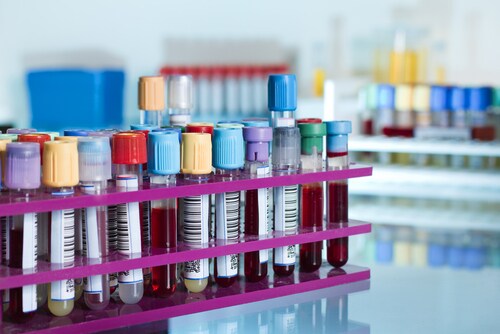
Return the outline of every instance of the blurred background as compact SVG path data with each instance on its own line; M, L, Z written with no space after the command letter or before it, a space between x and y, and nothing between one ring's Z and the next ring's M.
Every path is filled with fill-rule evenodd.
M350 181L350 218L374 222L372 235L351 238L351 262L372 267L373 283L369 293L361 293L350 299L349 310L354 319L371 325L375 331L407 331L416 314L428 320L412 330L473 332L477 323L492 331L498 324L492 311L495 298L499 297L500 261L500 148L498 140L500 98L500 46L498 42L500 2L488 0L442 0L262 1L237 2L226 0L199 1L109 0L65 1L0 1L0 126L33 127L42 130L59 130L64 127L103 128L138 123L137 82L139 75L185 73L193 75L195 86L194 120L231 120L266 115L266 78L269 73L296 72L299 86L298 117L320 117L325 120L348 119L353 122L353 134L350 138L351 160L375 165L373 177ZM481 309L475 321L460 316ZM431 324L446 318L437 328ZM404 303L405 311L396 307Z

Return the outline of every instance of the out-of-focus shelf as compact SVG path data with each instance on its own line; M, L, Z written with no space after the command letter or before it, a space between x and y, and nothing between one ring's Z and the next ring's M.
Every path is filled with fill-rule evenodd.
M426 228L461 230L488 231L495 232L500 232L500 223L499 219L500 211L484 210L480 208L472 210L467 210L459 207L455 207L451 210L446 208L433 208L414 206L399 206L388 204L351 203L349 210L349 216L361 219L370 218L373 224L380 224Z
M64 267L60 265L39 261L37 269L19 269L0 266L0 290L23 286L23 285L38 284L78 277L82 277L105 274L139 268L143 268L176 263L180 263L193 260L233 254L241 254L247 252L332 239L371 232L371 224L352 220L347 224L340 226L332 225L322 229L310 230L300 230L296 235L284 235L276 232L272 235L259 237L252 236L244 237L240 242L228 244L222 244L222 240L197 248L188 247L181 244L175 250L161 249L146 249L141 256L130 257L114 253L101 261L88 259L84 257L76 256L74 267Z
M171 198L180 198L188 196L193 196L263 188L270 188L290 185L311 183L332 180L337 180L368 176L372 175L372 167L355 164L351 164L348 169L313 172L300 172L296 174L266 176L257 178L244 174L237 179L232 181L222 180L212 175L205 183L195 183L179 178L176 185L167 186L146 184L135 191L120 191L120 189L109 189L106 193L99 195L88 195L76 191L74 195L56 198L47 193L41 193L36 195L27 202L7 193L0 194L0 216L8 216L34 212L44 212L65 209L112 205L122 203L147 201Z
M128 305L112 302L106 311L91 311L85 308L80 302L75 305L75 309L69 316L62 318L53 317L44 309L39 310L33 319L24 324L15 324L5 321L1 324L2 332L8 333L13 331L17 333L35 331L42 333L65 333L72 332L77 333L94 332L158 321L163 319L255 302L290 295L366 280L370 279L370 270L366 268L348 265L340 269L334 269L327 265L323 265L318 272L308 274L296 272L287 279L274 279L271 273L268 280L257 283L248 283L242 278L230 288L218 288L214 284L201 293L187 293L181 284L178 289L170 298L158 298L144 297L137 305ZM270 270L272 274L272 266Z
M350 182L349 194L356 195L389 196L395 196L411 198L419 198L480 201L491 202L500 202L500 172L488 170L478 170L448 169L432 167L423 168L414 166L375 165L373 176L361 182Z
M430 154L458 155L473 156L479 156L500 157L500 145L499 141L487 142L472 141L442 140L409 138L374 136L351 136L349 139L349 150L360 152L392 152L407 153Z

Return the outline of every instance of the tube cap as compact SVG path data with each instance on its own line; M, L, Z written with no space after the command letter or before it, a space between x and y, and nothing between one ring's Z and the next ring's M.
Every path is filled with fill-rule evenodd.
M464 88L460 87L451 87L450 90L451 90L450 95L451 93L450 110L453 111L457 111L466 110L466 93Z
M217 128L243 128L244 126L241 122L237 121L220 121L222 122L218 122L216 125Z
M326 134L326 124L322 123L302 123L297 125L300 130L301 140L301 154L313 154L313 147L316 147L317 152L323 152L323 138Z
M378 85L376 84L371 84L366 87L366 107L370 110L375 110L377 109L378 101Z
M296 122L298 124L309 124L311 123L316 124L320 123L319 124L323 123L322 119L318 118L300 118L302 119L297 119Z
M497 87L492 89L493 96L492 101L492 105L496 107L500 107L500 87Z
M138 87L138 108L141 110L156 111L160 111L165 109L165 85L164 80L162 76L144 76L139 78Z
M36 131L38 132L34 132L34 134L45 134L49 135L51 139L49 140L53 140L56 138L54 137L60 136L60 133L59 132L43 131Z
M155 129L158 129L159 127L155 125L147 124L132 124L131 126L130 124L130 129L133 130L146 130L151 131Z
M198 122L196 123L190 123L186 125L186 132L189 133L208 133L213 136L214 127L213 123L203 122Z
M31 128L9 128L8 130L7 128L6 134L23 134L35 132L38 130Z
M271 111L292 111L296 110L297 106L297 89L296 76L292 74L274 74L269 76L268 81L268 109Z
M350 121L332 121L328 122L325 122L327 129L327 152L343 152L347 151L348 138L348 134L352 132L352 126Z
M185 174L209 174L212 170L212 147L211 136L207 133L184 133L182 136L181 161L181 172Z
M117 132L98 130L100 131L92 131L87 134L92 137L103 137L108 138L108 142L111 144L112 137L114 133L116 133Z
M80 129L71 129L67 130L64 130L64 136L79 136L81 137L88 136L88 130Z
M6 139L12 141L17 141L18 135L16 134L0 134L0 140L4 140Z
M168 101L168 107L171 109L191 109L193 104L192 91L192 82L193 80L191 75L170 75L167 79Z
M143 133L135 132L121 132L113 135L112 144L112 164L126 164L130 165L137 164L143 164L147 162L146 143L146 137Z
M9 143L6 145L5 184L9 189L36 189L40 187L40 151L39 144L35 143L21 142L23 143Z
M54 141L63 141L76 142L74 143L78 142L78 138L80 137L74 136L56 136L54 139Z
M44 143L43 164L43 172L42 181L45 186L55 188L76 186L79 181L79 173L77 143L68 141L50 141Z
M433 112L446 111L451 109L451 88L444 86L439 86L435 85L431 86L430 97L430 110Z
M429 112L430 110L430 87L426 85L418 85L414 87L413 92L413 99L412 97L413 105L413 110L417 112L423 112L421 113Z
M273 169L280 170L284 168L291 169L298 169L300 166L300 130L296 127L279 127L274 129L273 136L272 159Z
M169 116L169 120L170 126L180 126L184 127L189 123L191 122L191 115L187 114L173 114Z
M492 96L491 87L476 87L470 89L470 97L469 104L470 102L469 108L470 110L479 111L485 111L491 106Z
M386 110L388 109L393 110L395 107L395 87L391 85L387 84L380 84L378 87L377 99L378 101L378 110Z
M27 134L22 134L18 136L18 141L21 142L28 142L37 143L39 144L40 154L40 158L41 156L42 158L43 154L44 143L51 140L51 139L50 135L46 134L36 133L31 133Z
M111 149L109 143L109 139L105 137L86 137L79 140L77 145L78 149L79 169L79 177L80 181L103 181L111 179Z
M246 127L269 127L269 119L265 118L248 118L242 120L242 124Z
M226 169L235 169L242 168L244 164L244 148L243 133L241 128L236 128L215 128L213 138L213 165L215 168Z
M180 145L179 136L180 132L166 130L162 132L158 131L154 131L149 134L148 147L148 169L151 174L162 175L177 174L180 170Z
M157 129L152 130L151 134L152 133L161 133L170 132L174 132L178 134L178 140L180 144L182 140L182 128L178 127L168 126L169 127L164 127Z
M396 85L395 102L395 109L399 111L411 111L412 109L412 87L409 85L398 85L397 87Z
M273 136L272 127L244 127L243 130L243 136L246 143L246 160L249 161L267 162L269 159L269 144L272 140Z

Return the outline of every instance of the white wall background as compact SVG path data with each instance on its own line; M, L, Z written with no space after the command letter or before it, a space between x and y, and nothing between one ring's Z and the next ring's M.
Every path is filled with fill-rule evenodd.
M167 38L234 39L274 39L297 52L298 66L297 71L302 91L307 91L315 58L315 46L319 43L326 45L332 44L335 33L332 28L334 18L339 18L343 23L340 45L346 48L335 62L342 68L349 68L351 56L349 46L353 39L360 36L370 36L374 31L392 28L406 16L399 17L400 9L409 14L410 20L440 31L448 42L446 60L449 65L450 78L500 83L500 46L498 42L500 2L489 0L377 0L353 0L349 1L331 0L302 1L298 0L256 0L248 1L214 0L209 1L125 0L89 0L83 1L45 0L0 0L0 123L11 121L22 127L29 123L27 96L24 79L27 64L33 64L45 54L59 54L67 64L88 58L85 54L96 51L113 55L111 62L123 65L127 73L125 111L129 118L136 118L136 81L138 76L157 73L160 67L167 62L164 45ZM81 57L74 56L84 51ZM349 75L342 72L337 75Z

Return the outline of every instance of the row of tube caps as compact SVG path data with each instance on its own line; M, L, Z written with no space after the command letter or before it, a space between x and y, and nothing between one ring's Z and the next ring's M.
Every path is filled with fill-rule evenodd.
M495 90L490 87L468 87L433 85L409 85L371 84L360 91L359 100L364 122L373 122L363 126L365 134L382 134L383 127L397 127L406 128L434 126L439 127L482 127L488 125L488 111L497 104L500 104L500 98L494 96L499 95L500 90Z
M201 183L213 178L223 181L235 179L242 174L258 177L268 175L271 169L276 173L289 174L300 170L317 171L323 168L323 138L327 134L327 167L335 169L348 168L347 136L351 131L351 122L339 121L323 123L317 119L305 119L297 126L293 114L296 107L296 84L294 75L282 75L269 79L269 86L277 86L269 101L274 129L262 120L250 120L247 124L224 122L214 128L213 124L188 124L185 129L142 124L129 131L96 131L70 130L53 142L48 134L32 133L20 134L16 143L4 138L4 187L10 190L9 196L18 196L20 200L28 200L40 189L57 197L72 195L77 185L83 193L100 194L111 184L122 190L137 190L144 181L161 185L175 185L178 177L186 182ZM27 269L36 267L38 260L69 266L73 265L76 253L91 259L101 259L111 252L137 256L148 246L155 248L175 248L179 239L192 248L201 247L210 240L211 220L210 208L212 196L215 203L214 239L238 241L243 220L245 235L266 235L271 221L275 232L290 234L296 233L299 225L305 228L323 228L323 183L245 191L245 213L241 213L241 192L196 196L139 203L127 203L114 206L59 210L46 213L3 218L6 249L2 262L12 267ZM166 298L175 292L178 280L177 266L174 264L87 277L82 280L69 279L44 285L25 286L6 291L3 299L9 301L9 316L14 321L25 321L48 299L48 308L53 315L62 316L69 314L74 307L75 291L83 287L84 302L89 308L99 310L107 307L111 293L117 289L121 301L130 304L139 302L144 294ZM328 182L328 223L347 223L347 184L346 180ZM183 284L189 292L202 292L208 284L209 259L200 259L182 264ZM239 254L218 257L214 261L214 279L219 286L228 287L238 279ZM244 253L244 272L247 281L256 282L267 277L268 250ZM276 276L293 275L296 260L295 245L274 249L273 268ZM314 272L322 265L322 242L300 245L299 265L301 271ZM341 267L348 261L348 241L346 237L327 241L327 260L332 266ZM29 130L10 130L10 134ZM273 157L269 162L271 144Z
M478 270L487 267L500 267L500 237L499 233L488 235L478 232L456 231L449 232L434 230L413 229L406 227L376 226L373 235L375 244L367 247L368 253L372 253L369 260L374 260L379 263L391 263L402 266L407 265L437 267L448 267L458 269ZM373 247L373 253L368 250Z

